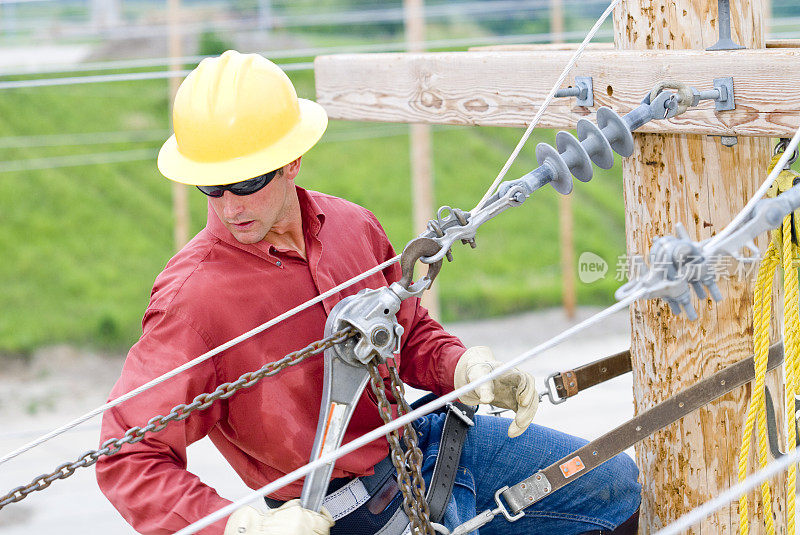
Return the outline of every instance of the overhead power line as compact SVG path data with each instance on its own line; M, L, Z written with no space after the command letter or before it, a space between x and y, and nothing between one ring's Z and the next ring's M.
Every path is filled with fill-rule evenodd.
M168 71L158 71L104 75L71 77L65 77L42 79L35 79L0 82L0 89L13 89L84 84L162 79L184 77L189 74L191 70L170 70ZM313 69L313 62L282 64L281 69L285 71L296 71Z
M267 21L267 28L285 28L314 27L344 24L349 26L370 24L403 23L403 11L401 7L366 9L296 15L276 14L274 10ZM549 2L545 0L499 0L491 2L469 2L449 3L427 6L424 13L425 20L453 17L468 16L477 19L503 17L524 12L549 10ZM106 28L89 28L88 20L84 26L59 28L56 35L60 37L84 37L135 38L156 37L164 35L168 32L168 25L164 23L143 25L131 25ZM204 22L182 23L181 34L195 34L207 31L236 31L260 30L264 28L264 21L253 17L208 23ZM17 24L17 29L23 31L34 31L52 27L56 21L32 21L27 25ZM580 1L574 0L568 4L584 8L594 5L606 5L601 0Z
M169 135L169 131L165 129L157 130L135 130L107 132L40 135L14 136L0 137L0 149L43 147L66 146L75 146L152 141L163 139Z
M0 76L12 76L66 72L74 72L153 67L170 65L174 62L180 64L195 64L212 55L194 55L175 58L149 58L85 63L69 65L56 65L40 67L0 69ZM422 42L426 49L477 45L489 43L548 42L558 38L565 40L581 39L584 34L578 31L557 33L514 34L503 36L485 36L429 40ZM381 52L405 51L407 44L404 40L392 42L291 49L267 50L258 53L273 60L341 53ZM607 38L612 36L610 32L599 34Z
M157 149L135 149L130 150L95 153L89 153L61 156L0 161L0 173L41 170L146 160L156 157ZM63 146L108 143L117 143L123 141L146 141L165 140L171 133L166 130L153 130L153 131L131 132L88 133L46 136L17 136L4 138L0 137L0 147ZM403 136L408 134L408 127L404 124L391 125L391 124L372 127L363 127L356 130L328 134L320 140L320 144L334 143ZM467 128L463 126L439 125L434 130L449 130ZM35 144L25 144L26 140Z
M177 71L156 71L103 75L31 79L0 82L0 89L24 88L127 81L161 79L186 76L190 71L185 69ZM455 48L467 46L476 46L488 44L505 44L551 42L555 36L559 36L566 40L583 37L584 33L577 31L558 34L528 34L505 36L489 36L470 38L431 40L425 42L426 48ZM373 45L359 45L352 47L336 47L336 53L355 53L368 51L375 52L391 52L405 49L406 43L390 43ZM279 64L284 71L297 71L313 69L313 62ZM602 38L608 38L612 36L611 31L601 31L596 34ZM317 50L322 53L333 52L331 48ZM192 56L202 58L207 56Z
M0 173L38 170L93 165L139 161L154 158L157 154L158 150L151 148L147 149L137 149L122 151L99 153L82 154L28 159L0 162Z

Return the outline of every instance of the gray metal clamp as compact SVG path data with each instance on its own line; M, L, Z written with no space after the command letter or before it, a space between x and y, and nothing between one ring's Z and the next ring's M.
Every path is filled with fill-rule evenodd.
M741 262L752 262L758 258L759 251L753 240L758 236L781 225L784 217L800 208L800 184L774 198L762 199L756 203L749 218L723 239L716 242L705 240L701 242L692 241L682 224L676 224L677 236L658 237L654 239L649 258L649 266L645 266L643 275L621 286L614 295L618 300L622 300L642 290L644 298L664 298L674 314L680 315L682 307L691 321L697 319L697 314L691 302L690 288L701 298L705 298L705 288L716 302L721 300L722 296L714 280L713 267L722 257L729 256ZM746 246L755 257L742 257L739 253Z

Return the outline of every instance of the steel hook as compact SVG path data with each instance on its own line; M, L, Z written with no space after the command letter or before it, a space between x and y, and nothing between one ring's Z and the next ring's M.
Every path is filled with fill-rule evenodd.
M430 257L439 252L442 246L438 242L433 239L424 237L418 237L409 242L404 249L401 255L400 263L402 272L402 277L398 283L407 290L411 290L411 286L414 282L414 268L417 261L425 257ZM428 270L424 278L432 283L440 271L442 264L442 259L438 261L428 264Z

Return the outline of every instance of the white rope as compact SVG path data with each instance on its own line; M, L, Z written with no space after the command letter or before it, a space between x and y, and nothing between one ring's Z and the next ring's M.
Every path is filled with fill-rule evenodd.
M711 248L720 241L732 233L745 220L750 217L753 208L757 202L761 199L783 169L800 141L800 128L798 128L785 151L772 171L758 189L745 206L728 225L708 241L704 246L706 248Z
M592 316L500 366L488 374L460 388L442 396L404 415L353 440L324 456L299 468L181 530L175 535L189 535L228 516L238 508L260 499L307 475L315 469L332 462L377 439L462 396L470 392L480 385L492 380L522 363L559 344L583 330L601 321L607 317L627 307L645 293L640 291Z
M790 453L771 463L761 470L753 474L740 483L731 487L715 498L684 515L671 524L656 533L656 535L676 535L686 530L710 514L728 504L759 485L764 481L771 478L788 469L790 465L800 461L800 447Z
M555 97L555 94L562 84L580 56L605 20L613 11L616 6L622 0L613 0L585 37L582 43L573 54L570 60L551 89L542 105L539 109L520 140L498 175L483 197L472 211L482 208L487 199L494 193L498 185L503 179L540 120L547 108Z
M397 256L353 278L302 304L297 306L245 333L217 347L125 394L116 398L72 421L24 445L0 458L0 465L17 456L35 447L128 400L230 348L301 312L306 309L397 262L401 255Z

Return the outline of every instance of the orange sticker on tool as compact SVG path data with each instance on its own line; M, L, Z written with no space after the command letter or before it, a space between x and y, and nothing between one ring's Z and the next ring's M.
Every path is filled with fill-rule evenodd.
M586 467L578 455L562 464L559 467L561 471L565 478L568 478L578 473Z

